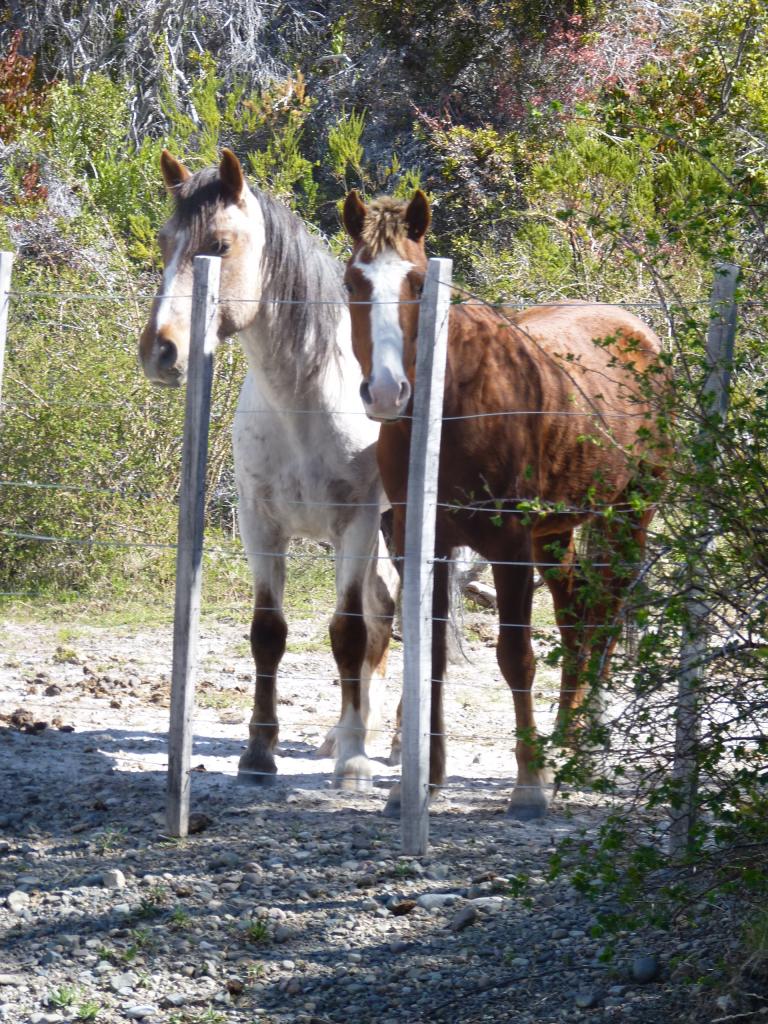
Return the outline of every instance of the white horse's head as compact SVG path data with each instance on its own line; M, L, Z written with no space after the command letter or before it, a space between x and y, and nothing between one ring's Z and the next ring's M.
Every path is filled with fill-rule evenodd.
M258 310L258 282L265 238L264 221L259 202L246 183L240 163L231 151L224 149L218 167L192 173L164 149L161 159L161 169L165 184L174 201L173 213L158 234L164 265L162 286L153 303L149 320L140 337L139 358L146 376L154 382L174 386L181 385L185 380L189 351L193 263L197 255L216 255L222 260L217 317L217 335L220 340L241 331L252 322Z

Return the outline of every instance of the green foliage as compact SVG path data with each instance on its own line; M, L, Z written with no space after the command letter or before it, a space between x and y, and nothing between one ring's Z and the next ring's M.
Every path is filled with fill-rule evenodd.
M246 928L245 933L247 940L252 943L258 945L265 945L271 943L271 937L266 920L260 919L253 919Z
M493 44L496 40L505 41L511 36L531 36L540 40L556 25L575 17L582 19L594 19L606 5L600 0L484 0L479 4L469 5L454 0L365 0L357 4L358 16L393 46L414 48L414 57L421 57L430 71L433 66L436 78L452 79L480 59L500 60L501 56Z
M345 190L349 188L348 175L350 171L355 175L355 184L361 184L364 176L363 165L364 150L361 142L361 138L365 125L365 113L348 112L343 110L337 123L330 128L328 135L328 154L332 173L343 183Z

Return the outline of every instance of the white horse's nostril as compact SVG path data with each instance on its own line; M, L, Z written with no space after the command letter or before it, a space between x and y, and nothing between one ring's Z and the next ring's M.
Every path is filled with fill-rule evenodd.
M372 402L372 398L368 381L364 380L361 384L359 390L360 396L365 405L370 405Z
M398 405L404 405L409 400L411 393L411 389L409 381L405 378L401 381L398 396Z
M165 370L173 368L177 361L178 351L177 347L173 342L166 339L161 339L158 343L158 354L157 363L159 368Z

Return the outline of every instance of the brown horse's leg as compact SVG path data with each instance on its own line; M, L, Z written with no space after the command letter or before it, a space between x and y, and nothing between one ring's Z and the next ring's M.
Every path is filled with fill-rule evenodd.
M607 564L600 567L601 579L600 593L602 597L589 612L588 620L593 627L584 637L585 649L584 663L594 670L598 686L607 678L610 668L610 662L619 638L619 617L630 587L635 580L646 544L648 528L655 512L653 508L639 515L633 512L625 512L601 526L602 549L597 552L600 561ZM615 504L627 504L626 498L619 498Z
M436 559L444 559L435 562L434 569L433 617L432 632L432 673L430 729L430 769L429 774L430 798L435 798L438 788L442 786L445 780L446 758L445 731L443 708L443 683L447 669L448 655L447 647L448 629L448 619L450 607L450 562L446 560L450 555L450 549L436 550Z
M497 648L497 658L501 671L513 694L517 731L516 756L518 773L508 812L510 816L524 821L540 817L546 812L547 801L543 786L545 780L543 771L537 764L536 732L531 691L535 672L535 661L532 648L530 624L533 592L533 568L529 565L496 564L492 567L497 596L500 627ZM506 550L504 559L524 562L531 562L531 550L530 541Z
M391 766L396 766L400 765L402 757L402 695L396 709L395 729L392 738L390 753L387 763Z
M274 749L277 743L278 731L276 696L276 672L285 649L287 626L279 607L279 600L270 588L263 587L256 591L255 606L250 635L252 651L256 667L256 677L254 707L249 727L249 744L239 760L238 775L242 781L257 783L271 782L277 770L274 758Z
M443 682L447 666L446 633L450 602L449 576L451 547L439 539L436 543L434 571L432 642L429 781L430 789L430 800L434 799L445 780L445 730L443 716ZM391 788L384 814L389 817L399 817L401 802L400 785L396 784ZM402 551L404 542L404 510L397 509L394 519L394 551ZM398 725L401 717L402 700L398 710Z
M654 512L650 510L638 515L629 512L607 519L599 519L591 524L594 540L590 558L596 564L588 574L583 572L576 576L575 557L570 567L571 600L566 603L558 619L559 624L571 623L574 628L562 630L566 656L563 667L563 679L557 725L567 730L572 713L582 704L588 687L592 687L598 701L601 688L608 676L611 661L619 636L619 615L636 570L635 566L645 546L648 528ZM625 504L624 499L618 498L616 504Z
M533 538L534 559L540 574L545 581L552 597L556 621L560 629L563 656L558 716L559 723L564 725L572 709L580 704L583 697L584 685L582 676L583 642L583 620L584 616L583 597L580 591L579 569L572 529L559 534ZM560 563L558 568L552 563Z

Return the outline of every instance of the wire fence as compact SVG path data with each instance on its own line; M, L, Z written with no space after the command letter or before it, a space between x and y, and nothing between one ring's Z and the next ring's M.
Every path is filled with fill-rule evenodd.
M135 486L130 479L123 483L115 482L110 486L99 486L63 480L6 479L0 479L0 491L29 491L56 496L70 494L103 498L114 497L139 503L166 503L176 510L167 488L156 491ZM177 542L97 536L68 536L15 524L0 528L0 536L8 542L84 548L109 548L140 551L177 553ZM348 554L323 550L292 550L284 552L250 549L220 543L206 546L206 556L234 558L237 562L254 557L313 563L378 560L381 556ZM61 302L114 302L119 305L129 298L131 302L149 300L156 297L142 294L125 295L117 293L73 293L63 296L48 292L25 289L13 289L8 293L12 303L30 299L51 298ZM24 414L50 402L46 395L14 394L16 381L13 375L5 389L11 398L2 397L1 415ZM496 623L494 629L531 629L535 635L560 635L562 630L588 630L605 628L590 622L556 624L551 621L543 623L507 622ZM53 404L60 413L101 410L108 412L135 411L136 403L126 400L93 403L86 399L62 404L57 395ZM445 417L445 421L499 417L562 416L588 418L590 414L569 409L552 412L530 409ZM469 507L477 515L520 516L531 515L531 509L483 507L484 502L470 502L464 505L453 502L438 502L436 506L447 511L466 512ZM721 648L734 642L738 624L731 619L723 619L719 629L713 629L705 651L700 652L700 664L710 658L719 640ZM586 506L556 508L558 514L580 516L615 515L617 510L607 502ZM319 416L365 416L363 409L335 410L299 408L280 410L287 415L302 417ZM286 503L307 509L349 507L371 508L372 502L334 502L300 498ZM683 569L668 552L661 551L651 554L655 571L661 571L667 561L669 571L675 574L677 590L681 589ZM510 565L535 568L540 571L560 569L561 561L541 562L498 558L487 565ZM269 414L269 410L234 408L231 401L217 412L223 421L238 416L252 417ZM10 588L0 591L0 598L34 601L46 592ZM498 677L491 683L477 681L472 688L489 691L516 692ZM497 742L501 739L509 747L509 738L472 731L462 738L472 741ZM684 514L695 499L676 496L674 501L662 499L658 502L660 508L678 506ZM636 568L636 563L593 560L590 568ZM301 675L287 669L292 679L306 683L328 681L328 674ZM650 302L621 303L627 308L664 312L662 304ZM628 419L644 418L642 413L614 413L609 410L600 416ZM670 674L660 700L668 704L670 699L670 687L678 676L676 672ZM261 500L265 508L285 506L286 502L264 496ZM278 604L257 604L253 610L275 612L280 610ZM341 617L359 617L360 613L340 608L334 613ZM519 308L515 302L491 303L494 309ZM66 325L52 319L50 326L69 331L81 325ZM23 701L31 707L49 708L50 704L34 702L28 694ZM390 730L379 730L372 726L368 733L388 737ZM687 305L708 307L711 301L702 299ZM313 300L313 304L336 305L337 300ZM442 559L458 566L465 562L464 558ZM540 304L550 306L571 306L575 303L557 302ZM295 305L294 300L274 300L276 305ZM432 621L445 624L453 620L437 616ZM663 539L663 530L659 537L651 536L650 546ZM387 618L368 611L366 618ZM450 693L454 684L449 678L445 690ZM307 721L307 727L318 729L317 722ZM762 310L768 307L753 303L752 308ZM513 503L526 499L506 498L506 502ZM232 605L227 609L235 611L245 606ZM470 302L480 304L475 296L470 296ZM120 760L130 763L131 759L120 755ZM274 724L252 722L253 726ZM554 693L545 699L554 702ZM430 738L441 734L429 731ZM172 441L178 446L178 433ZM332 725L333 721L324 723L323 728ZM143 393L139 401L147 403ZM548 510L537 509L535 515ZM136 528L141 531L144 527L139 523ZM390 676L390 682L396 685L396 680ZM100 702L93 709L104 707ZM513 714L510 706L506 716ZM451 740L459 738L451 733ZM601 306L614 304L594 303Z

